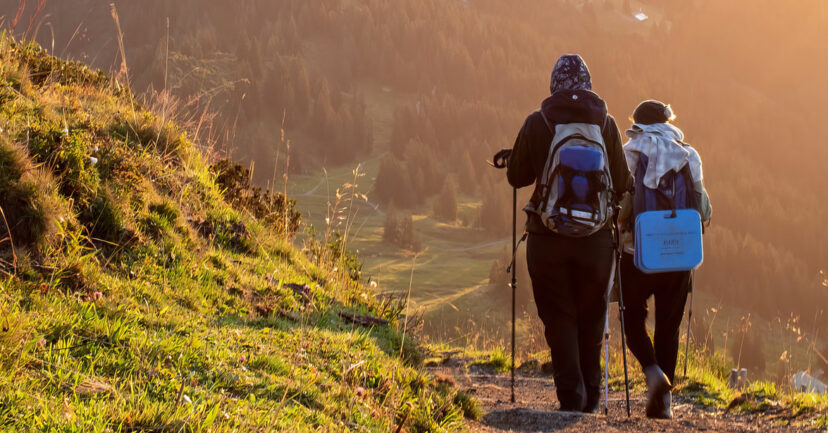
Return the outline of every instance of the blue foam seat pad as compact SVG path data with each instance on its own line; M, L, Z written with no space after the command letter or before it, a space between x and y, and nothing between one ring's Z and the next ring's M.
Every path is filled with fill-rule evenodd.
M653 273L687 271L698 268L703 260L703 250L701 217L695 209L681 209L676 211L676 217L671 217L673 211L650 211L639 214L635 222L635 253L634 258L635 266L645 273Z

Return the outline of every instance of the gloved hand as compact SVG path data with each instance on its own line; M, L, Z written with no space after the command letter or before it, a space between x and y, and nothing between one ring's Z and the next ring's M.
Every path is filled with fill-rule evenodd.
M496 168L501 169L506 167L508 163L508 160L511 154L512 150L510 149L503 149L494 155L492 165Z
M618 221L617 221L620 232L625 232L627 228L630 224L630 220L633 212L633 204L632 195L627 191L620 202L620 209L618 215L617 214Z

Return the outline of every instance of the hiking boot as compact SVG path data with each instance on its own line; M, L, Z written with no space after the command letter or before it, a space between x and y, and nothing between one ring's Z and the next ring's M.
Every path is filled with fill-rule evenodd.
M646 416L649 418L668 418L669 408L665 403L669 397L671 386L670 382L668 378L658 365L652 365L644 369L647 387L647 393Z
M659 419L672 419L671 400L671 391L666 392L661 400L660 407L658 411L651 414L649 411L650 409L648 405L648 414L646 415L650 418Z
M672 417L671 403L672 403L671 393L669 390L664 396L663 400L664 406L664 411L660 414L663 415L659 418L666 419L671 419Z
M593 413L597 413L599 409L601 401L600 400L600 394L596 395L598 396L588 395L587 399L587 403L582 411L584 413L592 414Z
M559 411L570 412L582 412L585 404L585 398L582 391L576 390L566 390L558 388L556 391L560 406Z

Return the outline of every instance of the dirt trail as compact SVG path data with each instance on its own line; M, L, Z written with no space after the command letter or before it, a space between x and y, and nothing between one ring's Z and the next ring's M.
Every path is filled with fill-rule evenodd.
M450 378L461 389L468 391L480 401L485 413L480 422L472 422L471 431L477 433L516 432L693 432L701 431L716 432L792 432L817 431L793 427L776 425L770 416L736 414L699 405L681 397L674 397L673 420L650 420L643 416L645 403L644 395L632 394L632 418L626 417L623 391L610 393L609 416L603 415L603 399L600 414L585 414L555 411L558 405L555 395L555 389L551 376L516 374L516 403L510 403L510 379L508 374L496 374L489 368L468 365L471 359L448 355L442 365L429 368L437 377Z
M508 245L509 238L496 241L488 242L467 247L453 248L446 248L428 247L437 251L446 252L465 252L478 250L494 246L501 245Z

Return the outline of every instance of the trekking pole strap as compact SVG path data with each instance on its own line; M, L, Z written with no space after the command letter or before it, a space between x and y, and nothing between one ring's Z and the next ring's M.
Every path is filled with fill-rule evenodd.
M525 231L521 238L517 241L512 252L512 259L510 265L509 265L506 270L506 274L511 273L512 269L515 265L516 261L516 257L517 251L521 243L525 241L527 238L529 233Z

